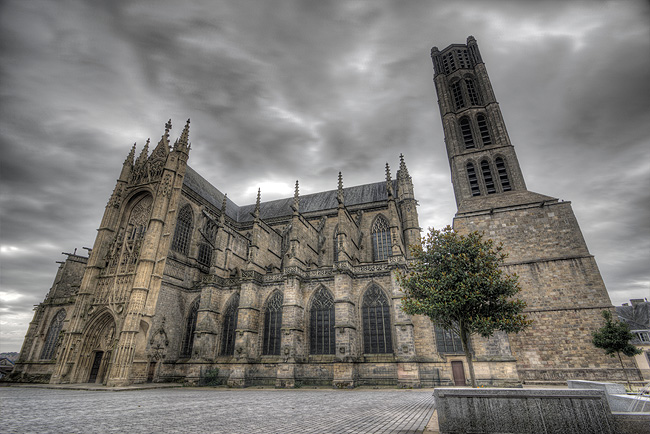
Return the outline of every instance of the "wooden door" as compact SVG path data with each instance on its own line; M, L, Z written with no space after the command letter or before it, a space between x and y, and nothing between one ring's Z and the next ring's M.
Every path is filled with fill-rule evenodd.
M451 362L453 378L455 386L465 386L466 382L463 363L462 361L453 361Z
M103 356L103 351L97 351L95 354L94 360L92 365L88 382L91 383L95 383L97 379Z

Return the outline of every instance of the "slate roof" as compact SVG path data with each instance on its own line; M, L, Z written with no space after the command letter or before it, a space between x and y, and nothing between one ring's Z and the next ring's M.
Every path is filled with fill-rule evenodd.
M388 198L385 181L344 188L344 200L346 207L384 201ZM220 209L224 195L200 175L188 166L183 184L215 206ZM300 196L300 213L306 213L334 209L338 208L337 190L331 190L312 194ZM260 216L263 220L292 215L292 211L293 197L264 202L260 203ZM227 198L226 215L238 222L246 222L254 220L251 214L255 208L255 204L239 206ZM394 191L397 186L397 181L393 179Z
M629 325L631 330L650 330L650 302L640 302L635 305L627 306L616 306L616 311L620 320L625 322Z

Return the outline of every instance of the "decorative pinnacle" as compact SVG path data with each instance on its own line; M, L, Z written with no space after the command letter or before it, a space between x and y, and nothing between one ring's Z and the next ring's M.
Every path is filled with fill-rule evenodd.
M254 213L255 218L258 218L260 214L261 194L261 188L258 188L258 190L255 208Z
M386 178L386 182L389 183L390 183L392 179L391 176L390 167L387 161L385 166Z
M340 171L338 174L338 185L337 200L341 206L344 202L343 183L342 173Z
M124 164L130 163L132 165L134 161L136 147L136 143L134 143L130 151L125 160Z
M188 142L189 134L190 120L188 117L188 119L181 135L180 140L182 143L187 144Z
M300 181L296 180L295 187L294 195L293 208L296 213L299 209L299 204L300 200L299 195L299 182Z
M148 156L149 147L150 141L148 138L135 164L142 164L147 160Z
M224 214L226 213L227 201L227 193L225 193L222 202L221 210L222 214Z
M401 179L410 179L410 177L404 158L403 154L400 154L400 168L398 174L398 178Z
M388 196L391 197L393 196L392 181L390 169L390 167L388 163L386 163L386 187Z
M167 141L169 137L169 132L172 128L172 123L170 118L167 123L165 125L165 132L163 136Z

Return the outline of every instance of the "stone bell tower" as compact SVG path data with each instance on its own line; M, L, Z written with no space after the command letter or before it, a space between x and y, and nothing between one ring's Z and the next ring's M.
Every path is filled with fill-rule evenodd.
M610 358L591 345L591 332L601 326L600 310L613 308L594 258L589 252L570 204L552 197L528 191L475 38L470 36L465 44L452 44L441 51L436 46L430 51L434 68L434 81L437 92L455 196L458 208L453 225L461 234L476 231L483 232L485 236L503 244L507 257L504 269L508 274L517 273L522 291L518 296L527 303L527 315L535 322L524 332L509 336L512 352L517 359L517 368L521 382L532 383L562 382L568 379L613 380L625 379L623 373ZM640 379L638 371L629 365L629 375Z

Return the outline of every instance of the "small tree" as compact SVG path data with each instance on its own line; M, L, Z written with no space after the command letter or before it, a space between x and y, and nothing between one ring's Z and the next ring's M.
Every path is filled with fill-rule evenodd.
M441 231L431 228L422 245L411 246L414 262L409 271L398 276L403 289L402 308L408 315L419 314L428 316L434 324L455 332L460 338L468 365L472 387L477 387L471 353L468 345L470 336L476 334L489 338L497 329L509 333L518 333L532 323L522 312L526 305L524 301L512 298L520 291L516 275L506 275L499 267L507 256L500 245L495 247L492 239L484 240L482 235L475 231L464 237L448 226Z
M612 320L612 315L611 311L605 310L601 312L606 322L603 327L592 333L593 338L592 341L593 345L604 350L606 354L612 356L617 355L626 378L627 386L631 391L631 385L621 357L621 353L629 357L632 357L642 352L642 350L629 343L634 337L627 323L616 320Z

